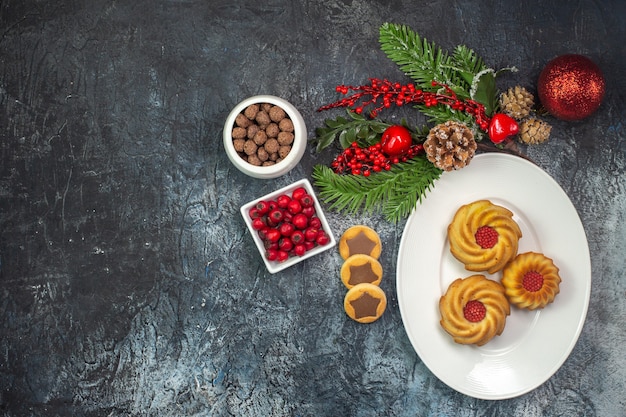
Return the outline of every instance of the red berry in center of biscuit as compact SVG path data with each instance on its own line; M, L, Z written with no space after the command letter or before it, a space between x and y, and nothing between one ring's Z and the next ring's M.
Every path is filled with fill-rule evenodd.
M485 318L486 312L486 308L483 303L477 300L471 300L464 306L463 310L463 314L466 320L474 323L479 322Z
M480 247L484 249L488 249L492 248L497 244L498 240L498 232L493 228L489 226L482 226L475 232L475 238L476 242Z
M522 285L526 290L530 292L534 292L538 291L542 288L543 284L543 275L535 271L528 271L524 276L522 281Z

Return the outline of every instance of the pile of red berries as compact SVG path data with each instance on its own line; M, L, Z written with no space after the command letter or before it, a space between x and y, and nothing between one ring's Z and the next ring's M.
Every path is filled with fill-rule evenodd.
M317 215L314 203L314 197L303 187L298 187L290 195L282 194L272 200L262 200L256 203L249 211L249 215L252 221L252 228L256 230L264 245L266 258L271 261L283 262L294 256L302 256L307 252L317 246L324 246L330 242L330 238L327 232L323 230L323 226L321 220Z
M400 155L388 156L382 150L382 144L378 143L362 149L355 141L351 146L343 150L331 163L331 167L336 174L347 173L357 175L369 176L375 172L386 171L390 170L392 165L400 162L404 162L422 153L424 149L422 144L412 144L407 151Z

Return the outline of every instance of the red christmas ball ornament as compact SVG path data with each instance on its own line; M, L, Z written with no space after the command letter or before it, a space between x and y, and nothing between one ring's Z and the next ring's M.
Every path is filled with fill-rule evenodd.
M555 58L547 64L540 74L538 82L538 95L541 102L548 112L557 118L570 121L583 119L589 116L598 109L605 95L605 79L599 67L591 60L585 56L574 54L567 54Z
M381 139L382 150L385 155L390 156L397 156L406 153L410 148L412 144L412 139L410 131L406 127L399 125L392 125L383 132Z

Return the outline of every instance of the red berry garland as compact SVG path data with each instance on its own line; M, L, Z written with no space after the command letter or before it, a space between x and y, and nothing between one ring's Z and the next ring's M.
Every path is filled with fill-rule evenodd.
M485 106L473 100L462 100L457 97L456 93L446 85L433 81L431 86L439 86L445 88L446 94L435 93L416 89L414 84L401 85L400 83L393 83L385 79L370 78L370 85L354 86L338 85L336 91L345 95L352 91L356 92L345 98L319 108L318 111L322 111L340 107L348 107L353 109L356 113L360 114L370 105L375 104L379 105L368 113L372 117L376 117L380 111L393 105L400 106L408 104L423 104L428 107L439 105L446 105L452 109L467 113L474 117L478 126L484 131L488 129L490 120L485 111Z
M416 88L414 84L410 83L406 85L391 82L385 79L371 78L369 85L353 86L339 85L334 89L341 94L347 95L352 90L354 93L342 99L319 108L318 111L323 111L335 108L343 107L352 109L356 114L362 114L369 105L378 105L368 113L374 119L384 108L389 108L393 105L400 106L408 104L422 104L428 107L440 105L448 106L453 110L467 113L474 118L478 128L488 133L490 140L495 144L499 144L510 136L517 134L519 130L517 122L509 116L500 113L494 114L492 118L487 115L484 105L474 100L468 99L459 99L455 92L448 86L433 80L430 84L434 87L442 87L446 93L435 93Z

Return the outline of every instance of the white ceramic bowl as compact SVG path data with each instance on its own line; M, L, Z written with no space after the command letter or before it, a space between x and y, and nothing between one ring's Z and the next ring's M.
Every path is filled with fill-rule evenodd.
M307 179L303 179L285 187L259 198L244 205L240 209L241 214L245 222L259 252L269 272L273 274L292 266L304 260L321 253L336 246L336 240L331 230L317 198L311 185ZM302 256L293 256L284 262L270 261L265 256L266 251L262 240L252 225L252 220L249 215L250 209L256 205L259 201L266 201L275 200L279 195L286 194L291 195L294 190L299 187L304 187L314 199L314 205L317 217L319 217L323 229L327 234L329 238L329 242L323 246L317 246L309 250Z
M234 107L228 116L225 123L223 133L223 143L228 157L235 167L244 173L252 177L264 179L269 179L281 176L292 170L300 161L305 151L307 143L307 132L303 117L295 107L284 99L270 95L260 95L247 98ZM232 130L235 125L235 120L238 114L242 113L250 104L269 103L281 107L286 113L291 120L294 126L294 139L291 151L283 160L276 164L269 166L256 166L249 163L239 156L234 147L232 135Z

